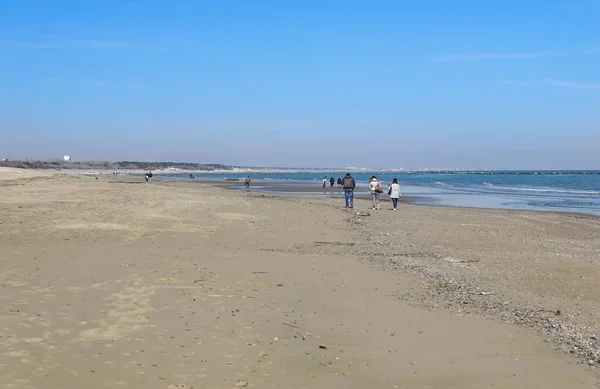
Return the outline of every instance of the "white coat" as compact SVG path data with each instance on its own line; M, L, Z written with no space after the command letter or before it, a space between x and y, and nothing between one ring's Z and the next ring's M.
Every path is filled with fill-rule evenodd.
M396 183L392 183L389 187L388 191L390 188L391 190L390 198L399 198L401 197L401 193L400 184Z

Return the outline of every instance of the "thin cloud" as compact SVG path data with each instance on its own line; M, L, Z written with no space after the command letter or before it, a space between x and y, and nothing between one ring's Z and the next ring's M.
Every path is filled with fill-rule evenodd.
M548 79L543 81L545 83L554 86L568 88L577 89L596 90L600 90L600 83L581 83L556 80Z
M482 53L460 54L441 55L441 56L433 57L433 61L442 62L477 61L508 60L528 60L560 57L583 56L596 55L600 54L600 46L593 46L584 49L567 51L555 51L551 50L543 51L521 52L509 53Z
M472 61L483 60L499 60L522 59L534 59L552 57L559 55L559 53L552 51L539 51L535 52L505 53L482 53L460 54L453 54L437 56L433 58L434 61L441 62Z
M11 50L9 49L54 50L85 49L87 48L92 49L154 49L150 46L146 46L124 41L108 41L86 40L74 41L46 42L30 42L8 41L0 41L0 49Z
M532 84L532 83L528 81L518 80L504 80L500 82L502 83L502 84L518 86L528 86Z
M91 48L113 48L117 49L121 48L128 49L145 48L145 46L137 45L139 44L134 44L129 42L115 41L89 41L84 43Z
M4 41L0 41L0 49L8 50L11 49L62 49L66 48L65 43L48 43L26 42Z

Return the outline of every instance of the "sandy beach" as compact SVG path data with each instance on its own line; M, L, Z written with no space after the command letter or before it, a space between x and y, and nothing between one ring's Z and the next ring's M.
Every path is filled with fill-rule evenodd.
M357 199L355 213L342 210L342 197L281 195L228 190L208 182L158 180L146 185L141 177L50 175L0 169L0 385L6 389L103 388L406 388L597 388L600 281L600 222L597 218L567 214L448 208L402 204L398 212L368 210L368 200Z

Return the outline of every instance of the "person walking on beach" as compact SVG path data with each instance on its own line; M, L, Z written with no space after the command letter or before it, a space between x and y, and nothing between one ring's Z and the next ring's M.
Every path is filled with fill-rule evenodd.
M348 172L342 181L342 186L344 190L345 194L345 197L346 209L351 208L353 208L353 192L356 186L356 183L354 179Z
M246 189L249 189L251 183L251 179L249 175L248 175L245 180L245 185Z
M372 208L373 210L377 209L377 211L380 207L380 194L384 192L383 191L381 185L378 180L376 176L372 176L370 180L369 181L369 189L371 193L372 203Z
M332 177L331 176L329 181L330 183L330 187L333 187L335 183L335 179Z
M152 177L153 177L152 172L150 172L150 171L146 173L145 178L146 182L150 182Z
M322 187L325 188L326 188L327 182L327 178L325 175L323 178Z
M342 188L342 180L343 179L339 178L338 177L337 182L338 187Z
M388 190L388 194L392 200L393 206L393 210L395 211L397 210L397 206L398 200L401 196L401 192L400 185L398 182L397 178L394 178L391 185L390 185Z

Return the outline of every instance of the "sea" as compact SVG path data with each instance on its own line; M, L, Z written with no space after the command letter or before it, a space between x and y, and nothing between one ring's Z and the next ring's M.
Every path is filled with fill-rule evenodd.
M354 171L350 172L357 182L357 193L367 193L368 179L375 174L381 183L388 185L396 177L400 183L403 195L410 199L411 203L443 206L547 211L574 212L600 216L600 169L586 171L504 171L432 172L374 172ZM293 189L301 186L306 193L323 194L320 190L323 177L343 178L344 173L323 171L315 172L268 172L264 173L223 171L217 172L195 174L195 179L239 181L241 190L244 178L249 174L252 179L252 191L272 191L296 193ZM189 179L189 174L156 174L158 178ZM284 181L285 185L273 184ZM315 188L307 193L306 188Z

